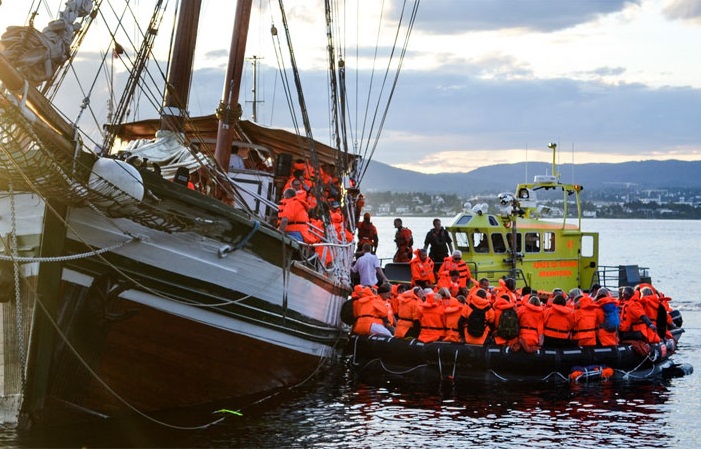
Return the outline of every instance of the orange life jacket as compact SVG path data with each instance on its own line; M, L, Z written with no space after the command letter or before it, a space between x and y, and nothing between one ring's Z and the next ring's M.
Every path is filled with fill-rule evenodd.
M419 309L420 303L414 292L410 290L398 296L396 313L397 317L395 332L395 337L404 338L406 334L413 326L415 320L419 320Z
M579 308L574 311L574 323L572 333L572 339L577 341L579 346L597 346L597 330L599 326L598 319L598 315L597 311L600 310L597 304L592 301L589 296L583 296L579 301Z
M353 303L354 314L356 321L352 328L352 333L359 335L369 335L372 323L383 324L388 315L388 308L384 301L373 293L369 288L363 289L363 295Z
M455 262L451 256L444 258L441 267L441 272L445 272L447 273L452 270L456 270L460 273L459 278L460 287L466 288L471 278L471 273L467 263L463 260Z
M519 320L519 338L522 348L529 352L536 349L540 346L540 338L544 331L544 307L525 302L520 308L518 312Z
M465 343L479 345L483 345L486 339L490 333L495 321L495 311L491 308L491 303L488 299L482 298L473 294L467 298L466 303L463 309L463 316L467 322L471 314L474 313L474 309L484 310L485 316L485 330L481 336L477 337L470 335L466 325L463 334Z
M455 298L452 297L447 299L442 300L444 310L445 322L445 335L442 341L455 342L460 342L462 337L460 328L459 327L462 314L463 305Z
M554 304L545 310L544 317L544 335L548 337L563 339L568 339L570 338L574 323L574 318L572 310L567 306Z
M419 250L417 249L415 253L415 257L410 261L411 272L412 276L412 285L416 285L416 281L424 281L430 284L435 284L435 276L433 271L434 263L429 257L422 261L418 254Z
M433 300L433 294L427 294L426 301L420 304L419 311L419 318L421 326L421 330L419 335L418 340L425 343L436 341L442 339L445 334L445 328L444 311L442 306L443 305Z

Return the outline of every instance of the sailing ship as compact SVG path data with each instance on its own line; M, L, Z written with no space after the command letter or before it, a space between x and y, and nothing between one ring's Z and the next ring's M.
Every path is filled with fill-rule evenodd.
M0 179L0 282L2 286L2 418L26 430L68 421L136 414L149 417L159 412L217 403L233 411L272 391L297 384L312 376L347 336L338 314L350 291L349 269L355 246L328 220L333 207L340 209L346 229L353 232L359 196L356 182L363 162L347 147L343 108L336 109L334 146L314 141L302 94L298 92L304 133L269 128L241 118L239 94L252 0L238 0L223 98L215 115L190 118L187 112L200 0L181 0L160 118L126 123L130 101L139 96L137 86L150 76L147 64L164 15L164 1L157 1L147 26L139 31L144 40L127 59L122 46L114 42L114 58L129 60L129 80L99 143L91 144L75 121L68 121L51 103L92 23L116 7L108 1L71 0L42 33L30 26L8 28L0 46L0 166L4 174ZM310 194L317 199L321 227L314 229L319 240L314 246L299 242L277 229L275 216L281 192L296 162L301 162L317 177L324 169L334 178L335 193L329 195L317 181ZM346 64L328 47L332 80L339 80ZM230 154L235 147L248 165L245 170L228 170ZM293 52L289 51L295 85L302 87ZM280 1L285 33L290 43L289 27ZM336 105L344 97L335 83ZM334 18L327 4L327 22Z

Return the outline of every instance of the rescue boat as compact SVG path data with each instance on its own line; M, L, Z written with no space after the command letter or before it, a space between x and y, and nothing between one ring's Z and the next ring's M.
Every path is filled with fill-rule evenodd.
M557 145L551 142L548 146L552 151L552 174L535 175L533 182L517 184L515 192L503 192L498 195L501 211L489 213L487 204L467 204L465 210L457 215L446 228L450 234L455 248L461 251L463 259L470 268L472 279L488 278L493 285L500 279L511 277L517 281L517 287L531 286L539 291L551 291L557 288L567 291L573 288L588 290L595 282L613 290L620 286L633 286L639 283L650 283L648 268L635 265L599 266L599 237L597 232L585 232L582 228L581 185L563 183L556 164ZM408 263L388 263L383 267L388 278L393 282L407 283L412 279ZM555 211L553 207L546 205L543 200L549 200L548 204L562 204L561 210ZM436 265L443 262L435 260Z
M544 348L532 353L511 350L508 346L484 345L444 342L423 343L415 339L406 339L373 335L353 335L350 339L347 352L354 374L366 379L396 379L426 382L449 380L456 383L473 382L562 382L598 380L643 381L687 375L694 371L690 364L675 364L671 358L676 349L677 341L683 331L680 327L673 332L674 337L653 345L628 343L607 347Z

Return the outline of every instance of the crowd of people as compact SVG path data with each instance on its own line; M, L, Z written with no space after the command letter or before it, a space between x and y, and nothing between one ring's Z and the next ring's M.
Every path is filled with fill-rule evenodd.
M557 348L618 345L622 341L645 345L672 338L671 330L676 327L671 314L670 299L649 284L621 288L616 294L595 283L588 292L577 288L565 292L558 288L550 292L538 292L528 286L518 289L513 278L501 279L495 288L486 277L475 281L459 250L453 250L451 237L437 218L433 223L434 227L427 233L423 248L412 250L413 240L411 231L403 226L401 219L395 219L397 253L393 261L408 262L411 269L411 282L394 285L389 283L375 254L378 242L375 228L371 226L369 214L365 214L366 228L360 254L351 270L359 276L350 301L352 305L352 334L375 334L417 339L422 342L443 341L481 345L487 344L504 345L515 351L533 352L543 347Z
M383 280L377 271L378 285L356 285L351 298L353 314L352 334L375 334L417 339L425 343L437 341L459 342L480 345L489 344L510 346L511 350L533 352L544 347L557 348L617 345L621 342L656 343L672 337L671 330L676 327L672 319L669 299L649 284L621 288L617 296L595 284L589 293L576 288L566 293L556 289L545 297L527 286L516 290L516 282L511 278L501 279L494 289L485 277L469 289L466 295L460 294L463 290L457 286L458 272L451 269L456 288L434 285L391 285Z

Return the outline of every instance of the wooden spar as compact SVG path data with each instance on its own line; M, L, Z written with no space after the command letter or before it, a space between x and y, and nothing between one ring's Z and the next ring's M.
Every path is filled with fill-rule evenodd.
M180 9L170 65L168 75L163 108L161 115L161 129L178 132L182 132L185 114L188 104L194 54L196 46L198 26L201 7L201 0L182 0Z
M27 85L26 103L30 110L47 124L67 139L73 142L74 136L74 130L73 126L61 117L50 102L32 85ZM16 94L25 92L25 79L1 53L0 55L0 79L7 89Z
M223 98L220 104L218 114L219 123L215 151L215 159L225 171L228 167L231 150L233 123L240 118L234 116L238 108L238 101L248 32L251 12L252 0L238 0L235 21L232 35L228 67L224 87Z

